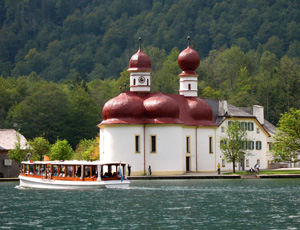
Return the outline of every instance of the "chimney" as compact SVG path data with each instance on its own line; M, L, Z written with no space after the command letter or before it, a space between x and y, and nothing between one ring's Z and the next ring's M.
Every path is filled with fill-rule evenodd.
M253 105L253 114L262 125L264 125L264 107L259 105Z
M228 112L227 101L223 100L220 100L219 103L219 114L217 115L222 116L223 116Z

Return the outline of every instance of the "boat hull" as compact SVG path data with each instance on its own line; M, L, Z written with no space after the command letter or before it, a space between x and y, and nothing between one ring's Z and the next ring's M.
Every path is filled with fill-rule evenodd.
M124 181L118 180L96 181L69 181L65 180L63 181L59 180L55 180L44 178L24 177L26 176L19 176L20 182L20 186L23 187L33 188L52 189L89 189L110 188L125 188L129 186L130 182L127 180L122 180Z

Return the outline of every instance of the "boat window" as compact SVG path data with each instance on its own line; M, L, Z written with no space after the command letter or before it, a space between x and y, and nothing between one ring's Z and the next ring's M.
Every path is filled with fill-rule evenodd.
M52 176L58 176L59 170L58 171L58 166L57 165L53 165L52 172Z
M73 166L67 166L67 177L72 177L73 175Z

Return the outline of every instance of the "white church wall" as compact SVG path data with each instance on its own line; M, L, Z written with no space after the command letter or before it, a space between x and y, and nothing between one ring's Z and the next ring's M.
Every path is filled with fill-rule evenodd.
M100 129L100 161L123 161L132 166L131 170L139 173L139 174L144 172L144 159L143 148L144 150L143 143L143 125L118 125L114 126L108 126L103 129ZM139 136L140 152L135 152L135 136L137 135Z
M187 157L189 157L189 167L190 165L189 171L191 171L195 172L196 170L196 142L195 138L196 134L196 127L188 127L186 126L182 128L182 152L182 163L184 171L187 171L186 164ZM189 140L186 139L189 138Z
M182 174L184 170L182 162L182 142L179 140L182 135L182 129L180 125L147 125L145 134L146 138L145 137L146 142L145 147L147 169L150 164L153 174L160 175ZM151 152L151 136L156 136L156 152Z
M198 165L198 171L215 171L216 169L216 155L215 134L215 128L211 127L199 127L197 130L197 143L198 141L197 147L198 157L197 155Z

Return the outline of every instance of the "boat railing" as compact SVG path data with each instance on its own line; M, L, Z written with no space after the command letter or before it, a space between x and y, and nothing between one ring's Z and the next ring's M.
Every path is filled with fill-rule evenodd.
M63 165L62 163L57 164L53 163L44 163L22 162L20 171L20 175L28 177L40 178L58 180L84 181L95 181L99 180L98 176L98 172L100 172L100 180L120 180L121 176L119 173L119 168L121 165L121 174L125 175L126 164L119 164L85 165L81 164L75 165L66 165L68 164ZM100 170L97 168L100 167Z

